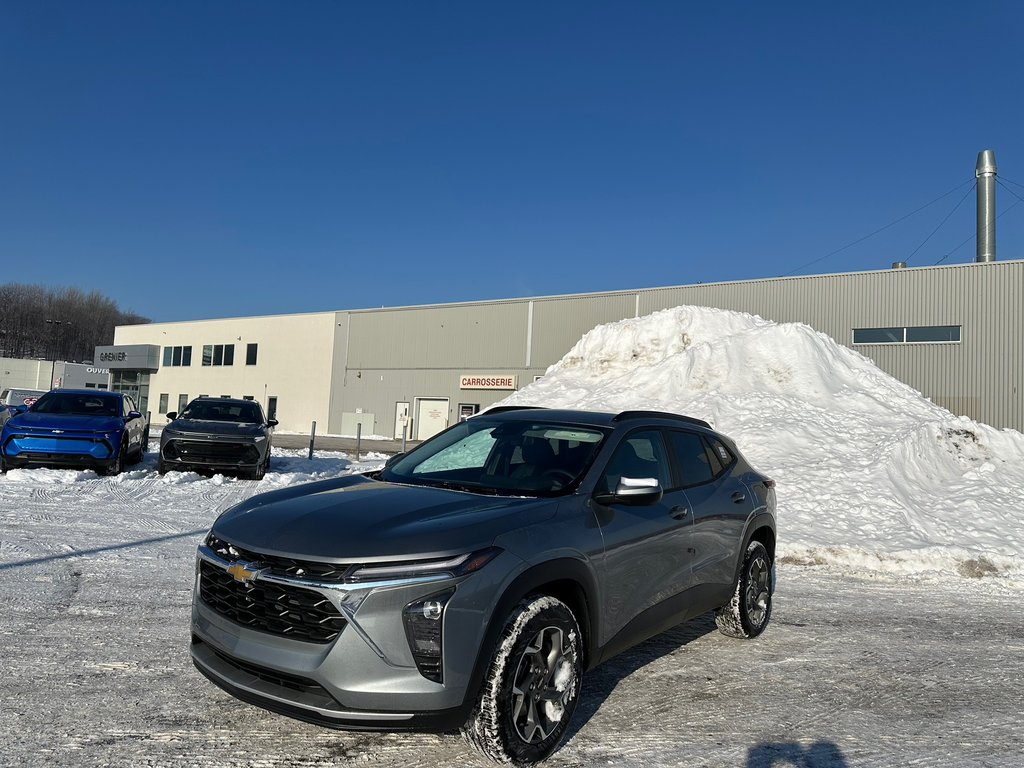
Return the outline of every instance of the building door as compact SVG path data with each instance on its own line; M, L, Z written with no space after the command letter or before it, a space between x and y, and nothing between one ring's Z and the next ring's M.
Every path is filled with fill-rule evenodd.
M416 420L415 427L417 440L426 440L444 430L448 425L449 402L448 398L416 398Z
M409 419L410 403L406 402L396 402L396 409L394 435L394 439L402 439L404 431L408 429L409 423Z

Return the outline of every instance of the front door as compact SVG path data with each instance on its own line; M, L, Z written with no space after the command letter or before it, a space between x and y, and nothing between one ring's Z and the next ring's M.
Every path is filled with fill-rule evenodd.
M448 426L449 402L448 398L416 398L416 418L415 427L417 440L426 440L444 430Z

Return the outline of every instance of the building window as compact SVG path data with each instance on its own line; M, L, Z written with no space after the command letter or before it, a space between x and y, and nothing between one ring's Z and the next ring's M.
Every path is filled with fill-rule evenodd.
M961 326L920 326L916 327L898 327L853 329L853 344L893 344L916 343L959 343L961 339Z
M246 366L257 365L258 344L254 343L248 343L246 349Z
M254 396L250 395L244 395L242 399L245 400L249 401L253 401L254 400Z
M188 403L188 394L179 394L178 399L178 413L181 413L186 407Z
M267 405L267 419L275 419L277 414L277 403L278 399L275 395L268 398Z
M191 360L192 346L174 346L172 347L164 347L163 354L163 365L166 367L179 367L191 365Z
M161 393L159 396L158 414L164 414L168 412L168 406L169 394Z
M226 366L233 365L234 348L233 344L226 345L220 344L215 345L204 345L202 363L203 366Z

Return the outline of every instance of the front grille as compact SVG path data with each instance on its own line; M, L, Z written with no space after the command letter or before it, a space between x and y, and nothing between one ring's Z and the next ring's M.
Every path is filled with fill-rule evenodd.
M323 595L312 590L260 581L240 582L220 568L204 560L200 564L200 595L205 603L220 614L237 623L250 628L295 639L318 643L328 643L338 637L347 623L333 604Z
M256 463L259 459L259 451L253 444L249 443L178 440L169 440L163 449L167 457L183 461L204 461L226 463Z
M320 581L330 583L345 583L346 574L356 566L349 564L336 564L302 560L253 552L235 545L231 545L211 534L207 540L207 545L221 557L229 561L242 560L253 564L260 568L267 568L275 574L314 581Z

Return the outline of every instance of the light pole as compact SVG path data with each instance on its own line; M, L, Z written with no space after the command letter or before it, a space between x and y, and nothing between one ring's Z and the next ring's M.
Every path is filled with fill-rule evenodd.
M50 389L52 389L54 385L55 370L56 358L59 347L59 343L62 326L70 326L70 322L60 320L46 319L45 323L54 327L54 330L51 336L51 364Z

